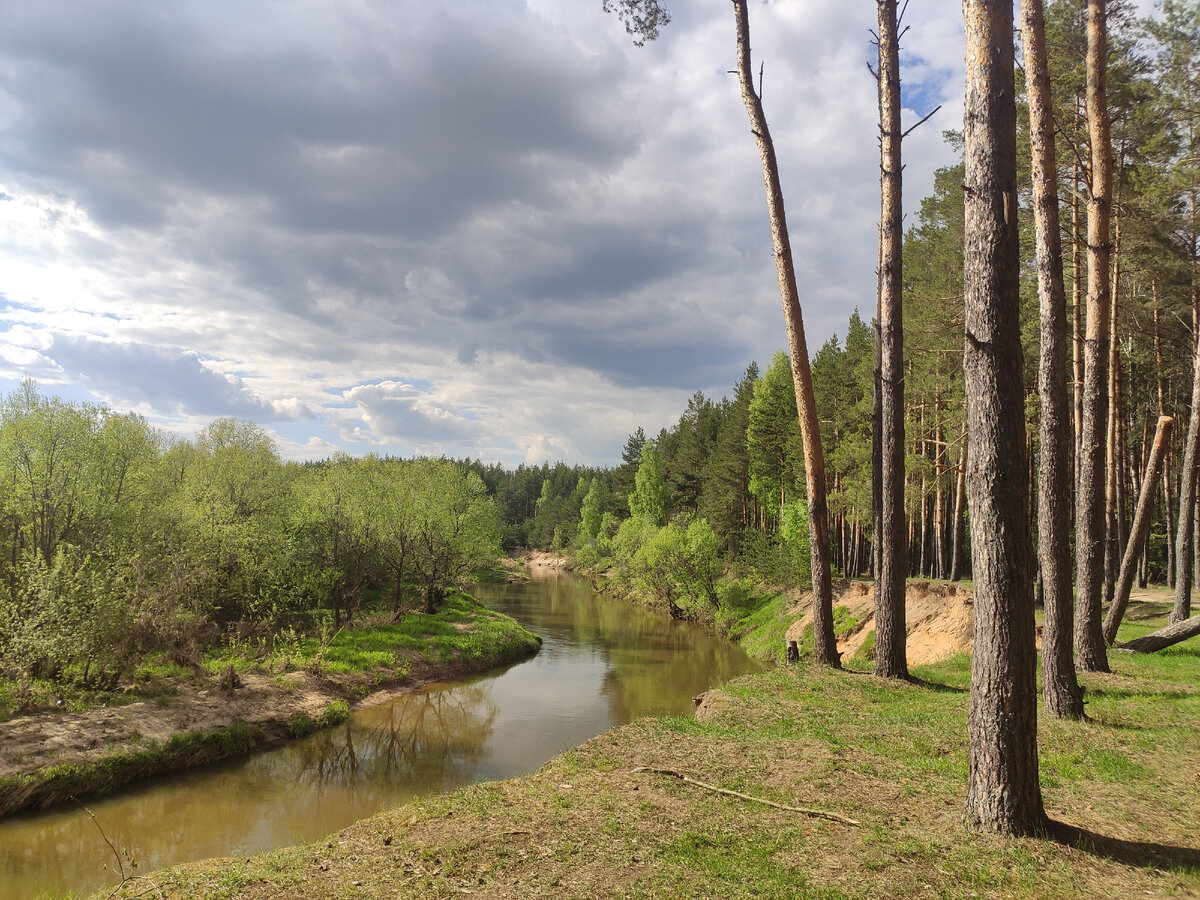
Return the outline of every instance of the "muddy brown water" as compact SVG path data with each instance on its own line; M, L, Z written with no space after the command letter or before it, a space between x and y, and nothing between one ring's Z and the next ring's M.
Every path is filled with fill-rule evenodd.
M551 576L516 585L479 585L475 594L487 605L511 615L544 638L541 652L530 660L485 676L431 685L373 708L354 712L346 725L230 762L159 778L109 796L88 799L95 823L80 808L64 808L0 820L0 899L13 900L88 891L119 883L118 863L98 827L121 854L126 874L140 874L197 858L239 856L319 838L384 808L477 781L504 778L534 771L550 758L610 728L644 715L690 711L693 696L718 683L757 667L739 648L699 628L638 607L598 598L586 583L566 575Z

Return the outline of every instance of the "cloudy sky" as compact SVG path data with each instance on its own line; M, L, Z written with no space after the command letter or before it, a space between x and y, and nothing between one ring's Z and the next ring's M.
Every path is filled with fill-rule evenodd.
M785 342L757 154L736 85L731 3L715 0L676 2L659 42L637 49L597 0L397 0L0 0L0 391L32 376L46 393L139 412L166 431L186 435L217 416L242 416L269 428L287 458L322 458L334 452L469 455L486 461L612 463L630 431L671 425L695 390L725 395L751 360L766 362ZM811 350L844 328L852 309L873 310L878 178L872 2L773 0L750 6L755 64L765 62L764 99L778 150ZM902 62L907 120L943 109L906 141L906 209L931 189L933 169L952 161L940 131L962 126L962 25L957 2L912 0Z

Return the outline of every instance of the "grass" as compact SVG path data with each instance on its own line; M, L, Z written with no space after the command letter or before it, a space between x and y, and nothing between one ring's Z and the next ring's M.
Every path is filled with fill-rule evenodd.
M300 710L291 716L288 722L288 731L291 736L297 738L306 736L324 728L332 727L345 722L349 716L349 705L344 701L335 701L327 706L316 719L304 710Z
M118 706L162 695L164 688L144 682L135 683L127 690L109 689L67 678L63 679L37 679L21 682L10 679L0 679L0 722L43 709L62 709L71 713L102 706Z
M352 627L345 627L323 637L291 635L287 639L259 645L236 644L212 651L205 659L205 669L216 675L231 665L239 672L253 670L277 672L299 669L327 675L369 674L395 681L407 680L415 661L438 664L470 663L484 666L499 665L528 655L538 648L537 638L509 617L483 607L467 594L449 595L435 614L408 613L395 623L388 617L363 618Z
M971 660L966 655L914 669L914 682L892 684L862 673L782 666L729 683L704 715L644 719L611 731L555 759L533 776L468 788L381 813L317 843L236 860L205 861L154 876L166 898L388 897L732 898L1037 898L1198 896L1200 886L1200 655L1183 645L1152 656L1113 653L1111 675L1085 674L1090 722L1058 722L1042 712L1039 734L1041 788L1054 825L1051 835L1013 840L968 832L960 821L968 768L965 738ZM780 804L822 808L860 821L855 827L713 792L639 767L668 768L717 786Z
M234 641L209 651L203 659L201 671L217 678L231 666L237 674L254 671L278 674L300 670L319 675L369 675L375 683L407 681L416 667L464 665L473 669L502 665L537 652L537 638L507 616L490 611L465 594L451 594L435 614L409 613L393 624L390 613L364 614L351 626L317 636L303 635L291 629L252 641ZM197 671L169 660L164 652L154 652L139 662L122 685L105 688L83 682L74 668L55 680L14 681L0 678L0 723L20 715L51 709L80 712L93 707L126 705L137 701L172 696L180 683L195 678Z
M742 645L750 656L766 661L782 663L785 646L785 636L791 625L802 616L787 612L794 600L785 593L773 593L750 598L737 617L732 617L725 623L728 635Z

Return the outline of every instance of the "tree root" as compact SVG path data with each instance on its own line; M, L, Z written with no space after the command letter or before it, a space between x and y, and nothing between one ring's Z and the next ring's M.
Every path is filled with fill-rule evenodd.
M633 768L633 772L647 772L670 776L714 792L788 811L825 819L861 828L861 822L838 814L808 807L800 807L781 804L765 799L723 788L697 780L675 770L644 766Z

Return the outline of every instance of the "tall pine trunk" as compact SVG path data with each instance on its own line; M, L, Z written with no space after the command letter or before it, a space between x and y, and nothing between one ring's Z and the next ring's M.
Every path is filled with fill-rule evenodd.
M1081 459L1076 510L1076 584L1075 647L1077 668L1089 671L1109 671L1101 621L1105 528L1105 474L1108 401L1107 378L1110 300L1110 234L1112 159L1106 84L1107 33L1105 0L1087 0L1087 109L1091 154L1087 246L1088 268L1087 318L1084 353L1083 418L1081 441Z
M1072 434L1066 377L1067 327L1058 208L1057 170L1042 0L1023 0L1021 5L1023 46L1029 114L1040 315L1040 346L1038 387L1041 404L1040 441L1041 449L1038 482L1038 555L1045 609L1043 640L1043 690L1048 709L1057 718L1080 719L1084 715L1082 695L1072 658L1074 597L1072 592L1070 543L1071 449Z
M1200 444L1200 342L1193 340L1193 380L1190 415L1181 471L1175 556L1176 562L1174 604L1168 621L1172 623L1183 621L1190 614L1190 598L1193 579L1194 512L1196 500L1197 468L1200 458L1198 451Z
M956 472L956 482L953 512L951 526L951 562L949 580L958 582L962 577L964 566L964 552L963 541L965 526L966 486L966 470L968 455L966 428L965 423L964 426Z
M1107 473L1105 491L1105 528L1104 603L1112 603L1121 555L1125 543L1124 498L1124 438L1121 399L1121 379L1119 329L1119 295L1121 222L1119 212L1119 195L1114 187L1114 202L1112 206L1112 230L1114 237L1112 253L1112 271L1110 283L1109 348L1109 406L1106 459ZM1119 171L1123 171L1124 158L1122 149L1122 161Z
M881 198L878 291L879 376L877 380L878 434L877 440L879 487L877 538L880 544L875 595L876 620L875 675L887 678L907 678L905 588L908 567L904 509L905 466L904 461L904 375L902 317L902 238L903 232L899 44L896 0L877 0L878 24L878 95L881 159Z
M1016 119L1011 0L963 0L966 41L964 306L965 310L964 379L970 447L967 484L971 518L975 621L968 731L969 774L965 813L968 822L981 830L1022 835L1037 833L1047 826L1038 780L1036 666L1031 550L1027 503L1024 398L1019 310L1019 274L1016 167Z
M742 95L761 158L769 217L796 395L803 450L808 503L813 597L814 659L818 664L841 667L833 627L832 590L829 556L828 512L823 453L809 360L776 156L760 98L754 88L751 61L747 0L734 0L737 43L737 69Z

